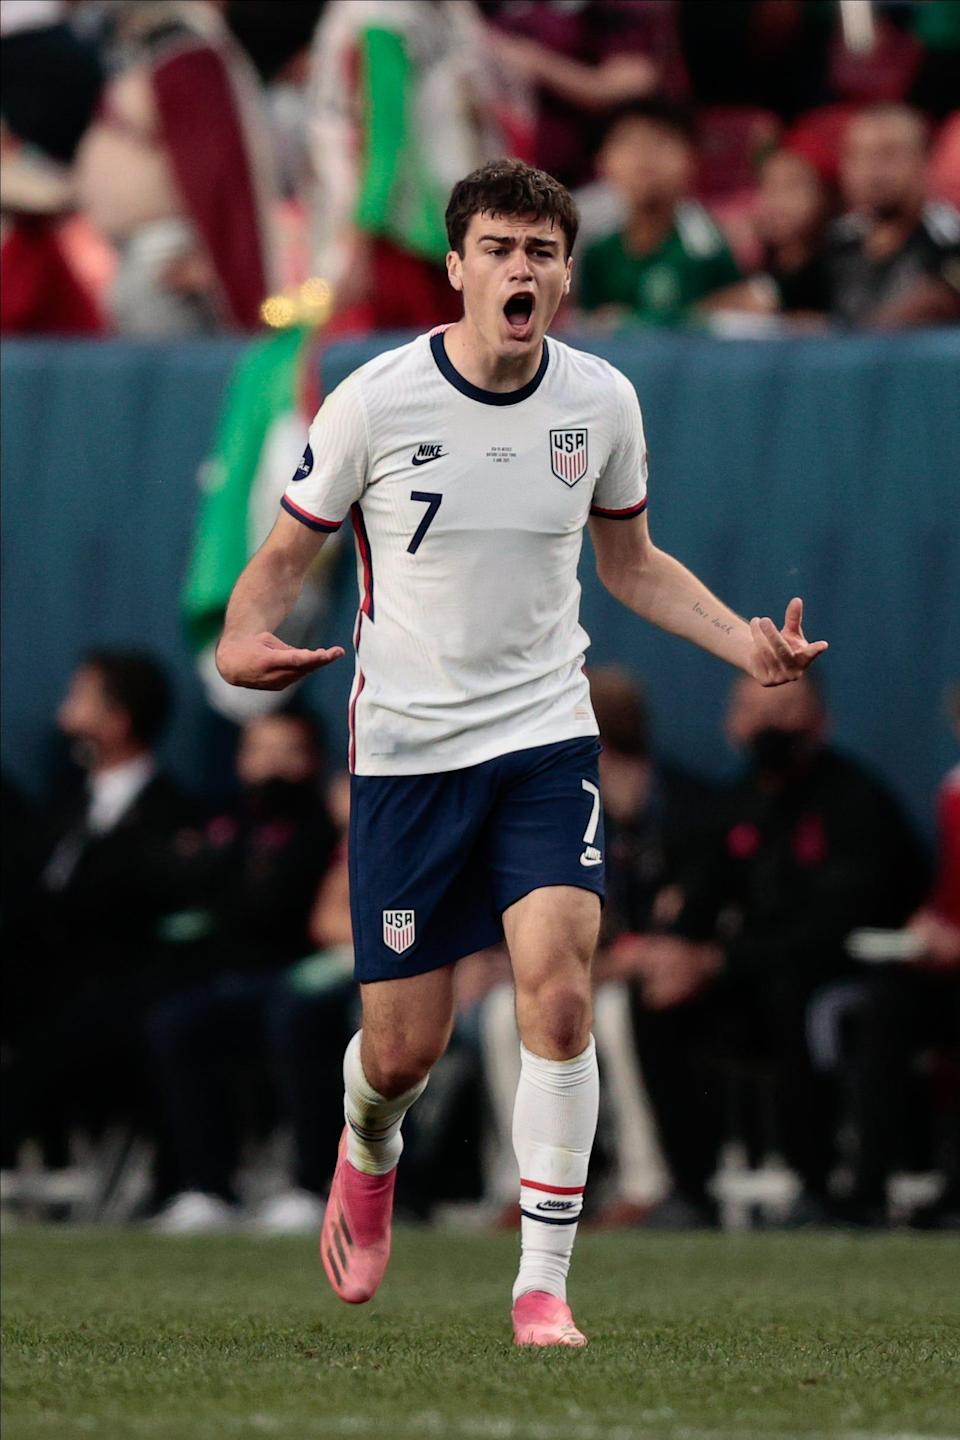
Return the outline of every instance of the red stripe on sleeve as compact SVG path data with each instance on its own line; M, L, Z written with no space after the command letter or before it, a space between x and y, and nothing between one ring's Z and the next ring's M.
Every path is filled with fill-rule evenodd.
M648 502L646 496L639 504L623 509L610 509L592 505L590 511L591 515L612 519L627 519L632 518L640 514L646 509Z

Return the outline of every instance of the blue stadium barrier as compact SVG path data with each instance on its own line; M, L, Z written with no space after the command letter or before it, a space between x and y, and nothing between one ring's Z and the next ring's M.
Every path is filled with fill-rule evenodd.
M926 828L937 780L957 756L942 710L942 687L960 672L960 331L937 331L897 336L723 342L699 335L647 334L590 344L631 376L643 405L651 457L652 534L740 611L780 616L793 593L805 596L810 637L828 637L833 649L821 664L838 742L882 769ZM236 341L182 343L6 341L2 354L3 564L2 591L3 768L31 790L41 787L54 754L51 718L73 662L91 644L137 644L158 652L176 676L180 701L166 756L185 780L208 792L221 788L229 773L230 729L208 716L181 634L177 600L192 533L198 469L205 455L228 373L242 349ZM715 775L733 763L721 727L728 672L716 661L639 623L600 590L585 546L583 612L594 662L625 662L649 683L658 740L667 753ZM324 713L335 752L343 753L348 661L310 680L309 699ZM322 360L327 388L398 336L332 346ZM328 643L349 641L355 599L352 563L338 572Z

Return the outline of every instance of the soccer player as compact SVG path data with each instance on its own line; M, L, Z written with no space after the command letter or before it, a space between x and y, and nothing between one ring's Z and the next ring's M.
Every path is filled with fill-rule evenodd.
M500 160L456 183L447 210L449 280L465 304L461 321L381 355L350 375L321 406L273 532L237 581L217 656L222 676L238 686L279 689L344 655L342 647L312 650L287 646L274 636L325 538L350 514L356 537L361 598L354 637L357 664L349 710L352 793L350 878L357 977L362 989L363 1021L344 1058L346 1124L320 1239L323 1264L336 1294L354 1304L372 1298L387 1267L402 1118L422 1092L451 1032L453 963L505 937L513 966L522 1061L513 1137L520 1170L521 1258L513 1293L513 1334L518 1345L584 1345L566 1300L566 1283L598 1115L598 1072L591 1026L590 966L598 934L604 858L595 725L583 663L588 638L579 626L577 566L588 519L601 580L615 597L640 616L703 647L769 686L795 680L827 645L804 639L801 600L790 601L782 630L768 618L744 621L650 539L646 516L646 454L640 410L632 384L607 362L544 337L569 284L578 217L569 193L551 177L516 160Z

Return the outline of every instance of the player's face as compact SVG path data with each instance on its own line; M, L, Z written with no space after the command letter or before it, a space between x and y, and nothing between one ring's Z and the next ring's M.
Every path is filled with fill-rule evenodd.
M565 235L551 223L531 217L511 217L481 213L472 217L465 236L463 257L454 251L446 257L451 285L463 294L466 319L493 352L504 357L518 357L537 350L570 284L571 263L565 254Z

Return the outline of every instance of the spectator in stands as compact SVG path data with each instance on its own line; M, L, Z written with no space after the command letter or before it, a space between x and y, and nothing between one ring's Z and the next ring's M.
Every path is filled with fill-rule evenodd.
M853 1060L855 1122L858 1140L851 1192L842 1210L846 1218L857 1223L882 1223L887 1213L887 1179L897 1169L908 1168L906 1151L910 1125L907 1100L915 1089L916 1056L920 1050L932 1051L936 1058L925 1074L924 1094L938 1096L934 1119L934 1160L944 1172L946 1184L936 1200L916 1211L910 1222L920 1228L960 1228L960 764L945 777L937 803L939 846L937 874L934 889L908 922L907 932L917 943L913 961L880 967L866 988L863 1003L856 1018ZM960 693L952 696L954 731L960 739Z
M216 6L197 0L123 0L114 7L117 69L106 89L99 114L78 151L80 200L91 221L116 244L120 258L111 298L116 327L127 335L194 335L225 329L252 330L259 325L259 306L272 284L270 214L275 188L273 161L257 78L248 60L229 33Z
M626 202L627 218L623 229L587 247L582 263L579 298L583 308L607 320L666 325L683 322L703 297L739 279L739 269L719 229L700 205L689 198L696 166L696 135L690 114L669 102L654 100L627 105L611 123L598 160L600 172Z
M236 812L215 817L207 826L202 846L187 864L193 873L190 889L204 898L211 925L208 979L167 999L146 1020L156 1087L177 1161L176 1193L159 1219L159 1228L171 1233L220 1229L236 1218L234 1180L238 1151L238 1119L226 1076L232 1064L251 1064L267 1052L274 1077L298 1125L300 1141L307 1131L304 1109L291 1090L289 1067L295 1063L291 1033L300 1026L296 1003L304 977L291 984L290 967L313 950L310 925L319 880L327 868L337 834L322 802L318 783L322 757L316 728L306 716L282 711L251 721L243 731L236 762L242 800ZM310 1224L321 1214L318 1190L326 1176L310 1163L303 1144L298 1146L297 1200L284 1195L284 1209L308 1211ZM339 931L327 921L317 925L323 948L350 942L341 917ZM343 864L339 866L338 914L344 910ZM320 1163L333 1166L335 1144ZM336 1044L321 1046L325 1055L338 1053ZM330 1084L331 1104L338 1091Z
M718 1055L762 1063L771 1073L778 1101L780 1146L805 1187L795 1217L823 1220L831 1213L827 1184L833 1162L834 1098L811 1064L806 1027L809 1002L822 985L851 972L844 941L856 926L899 926L915 909L927 886L926 860L899 807L887 790L851 759L826 746L826 712L816 684L806 676L795 685L773 691L745 678L734 683L727 720L728 737L749 757L747 769L733 791L709 863L698 870L699 884L688 881L672 934L648 937L634 952L631 967L639 982L636 1022L640 1058L666 1152L685 1151L691 1205L707 1209L706 1182L714 1167L721 1127Z
M531 161L569 186L580 186L591 179L594 159L608 114L623 103L661 93L684 94L685 78L678 56L672 7L614 0L594 0L590 5L571 5L560 0L516 4L514 0L488 0L480 6L492 25L496 51L507 66L534 87L537 114Z
M825 287L822 307L831 319L844 325L889 328L960 320L960 214L945 202L925 202L927 135L924 119L903 105L881 105L862 112L846 129L840 175L842 197L850 213L832 230L823 252Z
M596 964L595 1033L605 1077L605 1103L609 1112L617 1172L617 1200L602 1217L605 1224L621 1224L642 1218L665 1226L683 1218L686 1171L686 1154L674 1148L663 1156L631 1038L631 977L635 953L647 936L670 928L683 907L686 888L708 853L710 827L717 824L718 792L705 782L654 755L650 723L644 691L624 670L600 667L590 671L591 696L602 739L600 774L605 823L607 892Z
M6 2L0 4L0 259L4 281L0 293L0 326L4 334L98 334L103 327L99 312L64 243L63 226L75 203L73 165L76 149L93 115L104 78L96 46L74 33L69 24L69 7L61 0L42 0L28 4Z
M313 44L310 113L313 178L314 270L335 286L338 329L423 327L458 318L462 308L446 277L445 260L448 246L443 215L454 181L505 149L497 112L498 97L477 12L469 0L369 0L360 6L349 0L331 0L321 18Z
M181 907L176 841L194 819L193 806L160 769L154 751L170 710L171 692L163 672L150 657L137 653L104 650L91 653L75 671L57 717L86 783L41 818L40 873L27 923L20 925L31 941L7 955L6 964L23 1006L10 1083L22 1136L49 1137L54 1161L64 1160L57 1148L71 1123L94 1123L143 1107L138 1019L144 1005L171 982L157 931L163 916Z
M835 7L800 0L678 0L677 21L683 55L698 104L761 106L788 119L829 99L828 82L829 47L836 24Z
M831 191L814 165L802 155L786 148L773 151L762 164L752 224L763 255L761 273L710 296L703 304L706 310L731 310L764 314L813 315L822 309L824 288L824 269L821 250L824 233L833 205Z

